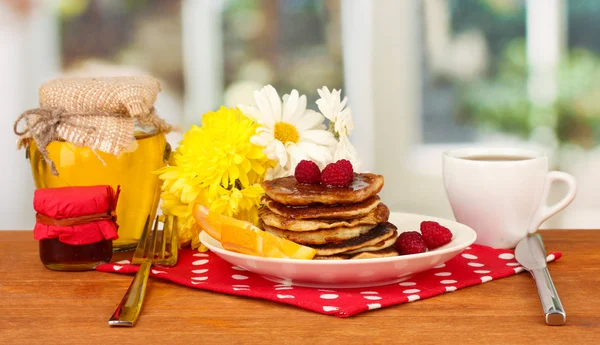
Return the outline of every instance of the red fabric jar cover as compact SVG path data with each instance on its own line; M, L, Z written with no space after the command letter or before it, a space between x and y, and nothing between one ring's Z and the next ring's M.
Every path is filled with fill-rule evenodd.
M120 191L118 186L116 193L111 186L101 185L97 186L85 186L37 189L34 194L34 208L36 212L36 223L34 229L34 240L58 238L60 242L71 245L84 245L98 242L105 239L117 240L118 236L115 211Z

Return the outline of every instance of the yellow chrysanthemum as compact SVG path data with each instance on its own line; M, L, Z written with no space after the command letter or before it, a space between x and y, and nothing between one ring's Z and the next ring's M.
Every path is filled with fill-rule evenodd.
M180 243L192 243L193 248L199 246L197 240L199 229L191 215L193 202L207 206L213 211L257 224L258 218L258 207L263 190L260 184L267 169L274 166L274 162L268 159L260 147L251 143L250 139L255 133L258 126L254 121L245 116L236 108L221 107L218 111L204 114L202 118L202 126L193 126L184 136L177 149L173 154L170 165L157 171L163 181L162 190L162 209L164 213L179 216L179 231Z

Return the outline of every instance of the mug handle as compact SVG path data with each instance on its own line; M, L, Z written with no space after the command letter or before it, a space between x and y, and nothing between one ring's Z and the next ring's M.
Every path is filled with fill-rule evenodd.
M541 204L532 220L529 233L534 233L541 225L547 219L560 211L570 204L574 198L576 193L577 187L576 181L574 177L568 173L556 171L549 171L546 175L544 188L542 193ZM550 189L552 185L555 181L560 181L564 182L568 185L569 189L565 196L561 200L550 206L547 205L547 200Z

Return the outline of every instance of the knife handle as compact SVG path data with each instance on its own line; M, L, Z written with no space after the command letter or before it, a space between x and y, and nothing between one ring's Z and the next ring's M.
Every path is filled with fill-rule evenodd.
M549 272L547 268L535 268L530 271L535 281L540 299L545 315L546 324L558 326L566 324L566 315L552 280Z

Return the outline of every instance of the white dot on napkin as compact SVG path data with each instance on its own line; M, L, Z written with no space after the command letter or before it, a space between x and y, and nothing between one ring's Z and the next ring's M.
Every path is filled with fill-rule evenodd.
M474 255L470 254L466 254L467 253L460 255L464 258L473 260L478 259L478 257Z
M434 269L441 268L445 267L447 265L444 263L442 263L438 265L433 267Z
M519 266L521 265L517 262L510 262L505 264L508 266Z
M284 286L282 287L275 287L274 291L275 290L277 291L282 290L291 290L294 288L290 286Z
M277 297L281 299L294 299L295 297L296 296L290 295L277 294Z
M547 261L551 261L555 260L555 255L553 254L549 254L546 259Z
M209 255L205 253L196 253L192 255L195 257L208 257Z
M236 275L232 275L232 278L236 280L245 280L249 278L247 276L235 274Z
M378 292L374 291L364 291L360 292L360 294L369 295L375 295L379 294Z
M446 286L445 288L446 292L450 292L458 290L457 289L457 287L455 286Z
M412 286L416 285L416 282L402 282L398 284L401 286Z
M522 267L515 267L514 269L515 273L519 273L523 272L524 268Z
M452 284L458 282L455 280L441 280L440 283L443 284Z
M509 260L514 259L514 254L508 253L503 253L498 256L500 259Z
M167 272L153 269L151 270L153 274L166 274Z
M201 259L203 260L197 260L192 262L192 265L196 266L203 265L207 263L208 263L209 260L205 259Z
M321 297L319 298L324 299L337 299L339 296L336 294L323 294L319 296Z
M475 270L474 273L482 274L486 274L492 272L489 270Z
M449 272L439 272L434 274L436 276L449 276L453 273Z
M208 269L200 269L198 270L192 270L192 273L197 274L202 274L208 272Z
M408 294L413 294L417 293L421 291L420 289L406 289L408 290L404 290L403 293Z
M335 311L339 310L339 308L334 306L324 306L322 307L325 312Z
M381 304L377 303L373 303L371 304L367 304L367 306L369 309L370 310L378 309L381 308Z
M198 277L191 277L192 280L199 281L203 281L208 279L208 277L206 276L202 276Z
M247 270L239 266L232 266L231 268L238 271L247 271Z
M469 262L468 265L472 267L483 267L484 265L484 264L473 262Z
M420 299L420 296L418 295L409 295L408 297L408 301L411 302L415 301Z
M493 278L490 276L484 276L480 278L482 283L484 283L492 280Z
M374 295L367 295L362 297L366 298L364 299L371 300L381 300L382 298L382 297Z
M124 266L117 265L113 265L113 269L116 271L118 271L122 269L123 267Z

